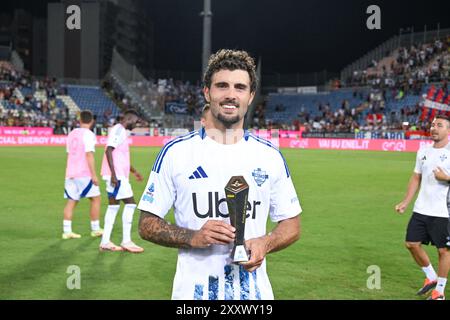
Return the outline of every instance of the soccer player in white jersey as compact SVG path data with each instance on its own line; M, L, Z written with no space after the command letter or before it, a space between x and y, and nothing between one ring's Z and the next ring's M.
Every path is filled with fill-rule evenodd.
M205 129L209 129L208 124L209 123L211 123L210 116L211 118L210 112L210 108L209 104L205 104L203 108L202 109L200 120L201 126L205 128Z
M244 117L254 97L257 83L254 60L245 51L221 50L211 56L204 77L204 96L210 107L203 128L169 142L160 152L154 164L146 188L137 207L141 210L139 233L143 239L165 246L179 248L177 267L173 284L172 299L222 300L273 299L273 292L266 270L266 254L285 248L299 239L301 207L286 164L282 155L272 144L243 130ZM245 244L250 253L249 262L233 264L230 257L236 230L231 226L226 203L224 188L231 177L243 175L249 186L245 232ZM173 205L176 224L169 224L164 218ZM268 216L278 225L269 233L265 231Z
M448 239L449 233L448 229L449 215L447 204L447 198L449 190L450 174L450 148L448 136L450 132L450 121L444 116L437 115L432 123L430 131L433 144L421 148L417 153L415 169L409 182L404 200L395 206L395 210L400 213L404 212L420 187L419 193L413 208L413 214L408 224L405 244L416 262L422 269L426 276L423 287L416 293L419 295L425 295L431 291L430 300L445 300L444 291L450 266L450 257ZM430 243L437 247L439 259L437 275L426 252L421 245Z
M136 207L136 203L133 196L132 188L129 182L129 172L133 173L138 182L143 180L141 175L130 163L130 156L127 130L132 130L138 120L138 113L134 110L127 110L120 122L112 127L108 135L108 140L102 164L101 174L106 182L109 204L105 215L104 230L100 247L100 251L128 251L134 253L140 253L145 250L134 243L131 239L131 231L134 212ZM124 201L124 207L122 216L123 230L123 238L120 246L114 244L110 239L116 216L120 208L120 201Z
M100 206L101 204L99 184L95 169L95 162L94 155L96 142L96 138L91 129L94 123L93 115L90 110L85 110L80 113L80 128L75 129L70 132L67 138L67 152L68 154L65 181L65 190L64 197L68 200L64 209L63 232L62 239L68 239L79 238L82 236L72 231L72 218L74 210L80 199L85 197L90 199L91 237L97 237L101 236L103 231L100 227L99 219L100 217Z

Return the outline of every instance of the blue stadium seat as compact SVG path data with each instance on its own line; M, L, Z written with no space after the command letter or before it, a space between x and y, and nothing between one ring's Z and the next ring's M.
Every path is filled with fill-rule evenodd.
M97 117L97 121L104 121L103 116L104 112L109 109L112 111L112 116L116 117L120 114L120 110L116 105L110 98L106 96L102 89L98 87L76 86L71 85L67 85L68 94L74 101L78 105L81 110L90 109Z
M369 93L367 90L363 91L362 99L360 96L361 89L358 90L358 95L354 98L352 89L342 89L331 92L312 94L285 94L275 93L269 94L266 110L266 119L279 123L285 123L290 124L298 115L302 107L313 117L320 115L318 109L319 103L324 106L329 103L331 111L336 111L341 107L343 100L348 100L350 108L354 108L362 104ZM425 86L422 91L421 95L408 94L402 100L397 100L391 90L386 90L386 102L385 107L386 113L394 112L399 114L401 109L405 107L415 107L421 100L422 94L426 93L430 86ZM367 115L370 110L365 110L362 115L362 121ZM276 111L277 105L283 105L283 111Z

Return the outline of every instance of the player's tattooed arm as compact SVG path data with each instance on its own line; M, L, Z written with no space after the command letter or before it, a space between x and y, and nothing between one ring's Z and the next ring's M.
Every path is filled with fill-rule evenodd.
M169 224L167 221L149 212L141 211L141 214L139 224L139 235L145 240L164 246L178 248L192 248L192 238L194 237L195 231L188 229Z
M209 220L198 230L192 230L172 225L163 219L149 212L141 211L141 215L139 225L139 235L145 240L165 246L179 248L206 248L213 244L218 245L227 245L235 240L235 229L230 225L222 221L216 220Z

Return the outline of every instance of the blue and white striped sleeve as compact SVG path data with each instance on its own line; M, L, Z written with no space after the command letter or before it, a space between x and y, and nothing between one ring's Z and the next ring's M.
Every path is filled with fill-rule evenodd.
M170 152L165 155L164 159L161 163L158 171L154 170L151 171L146 187L142 195L138 205L138 209L149 212L162 218L164 218L172 206L175 200L176 191L172 179L172 168L170 156ZM156 162L158 162L158 156Z

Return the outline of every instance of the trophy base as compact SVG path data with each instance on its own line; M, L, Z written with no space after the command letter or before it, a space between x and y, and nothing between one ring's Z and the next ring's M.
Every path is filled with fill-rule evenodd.
M245 262L249 261L249 258L246 250L244 246L245 245L239 245L234 247L232 252L231 254L232 262L235 263Z

